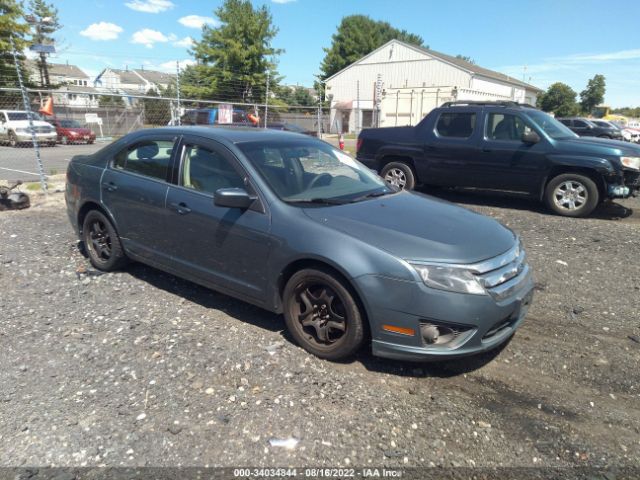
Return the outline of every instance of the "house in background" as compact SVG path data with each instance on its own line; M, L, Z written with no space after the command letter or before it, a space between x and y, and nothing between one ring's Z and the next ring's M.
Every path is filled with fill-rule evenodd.
M158 71L139 69L119 69L105 68L96 78L93 83L95 87L103 90L116 91L133 95L143 95L151 89L158 91L166 88L176 80L176 75Z
M98 104L97 90L92 85L91 78L80 68L67 62L66 64L47 63L50 81L56 88L53 97L54 105L75 108L96 108ZM29 77L31 82L37 85L41 84L40 72L36 61L32 60L27 60L26 64Z
M331 132L357 132L362 128L377 126L394 126L415 125L434 108L447 101L460 100L513 101L535 105L538 94L543 90L509 76L479 66L458 58L396 40L392 40L325 80L327 97L331 105Z

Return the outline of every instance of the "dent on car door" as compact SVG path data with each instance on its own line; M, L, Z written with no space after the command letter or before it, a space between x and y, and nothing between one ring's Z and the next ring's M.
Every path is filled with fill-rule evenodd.
M471 172L476 176L484 179L483 187L525 192L537 192L537 186L545 168L546 150L543 140L535 144L528 144L522 141L523 134L534 129L524 118L516 114L499 111L485 112L484 133L481 143L480 154L475 164L477 171Z
M174 150L175 138L157 137L136 141L117 152L103 174L101 181L102 200L113 216L119 234L128 253L154 263L164 264L170 253L167 249L165 204L171 160Z
M258 193L242 167L230 151L216 142L186 138L183 144L177 184L170 186L167 197L167 210L169 214L168 232L174 257L175 268L190 276L252 298L262 300L266 288L267 260L270 248L270 220L259 199L248 209L222 207L214 204L214 194L220 188L243 188L253 195Z

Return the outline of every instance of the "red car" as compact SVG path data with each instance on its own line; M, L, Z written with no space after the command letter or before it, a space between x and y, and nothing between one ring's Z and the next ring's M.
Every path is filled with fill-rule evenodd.
M86 143L91 144L95 142L96 136L89 128L83 127L81 125L78 121L69 119L60 119L55 118L46 120L56 128L58 142L66 145L72 143Z

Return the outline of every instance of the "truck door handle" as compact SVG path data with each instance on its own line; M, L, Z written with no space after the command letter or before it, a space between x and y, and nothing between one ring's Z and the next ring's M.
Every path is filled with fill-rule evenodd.
M109 192L113 192L117 190L119 188L113 182L109 182L107 183L103 183L103 187L105 187Z
M181 203L171 203L170 206L171 207L179 214L183 215L187 214L191 212L191 209L183 202L179 202Z

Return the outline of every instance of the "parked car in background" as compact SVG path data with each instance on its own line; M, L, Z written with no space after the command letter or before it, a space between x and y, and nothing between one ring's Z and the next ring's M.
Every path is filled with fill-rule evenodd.
M308 135L313 137L317 137L317 131L309 130L292 123L284 122L267 122L267 128L270 129L279 130L303 134Z
M613 128L617 130L622 134L623 140L636 143L640 142L640 131L636 130L637 129L628 128L613 121L610 121L598 119L590 119L590 122L597 126L605 128Z
M418 184L458 187L471 187L522 193L545 202L551 210L561 215L577 217L589 215L605 198L622 198L635 195L640 188L640 147L628 143L596 138L580 138L568 128L547 114L532 107L511 102L447 102L433 110L416 127L401 127L366 129L361 132L357 141L357 159L378 172L389 184L411 190Z
M574 118L559 118L556 119L566 126L579 136L584 137L596 137L610 139L623 140L622 132L617 128L609 124L603 125L597 125L590 119L576 117Z
M52 146L56 145L57 136L55 128L40 117L37 113L17 110L0 110L0 143L8 143L10 146L15 147L28 144L32 142L32 133L30 129L29 115L31 115L33 127L36 138L41 144Z
M199 125L219 125L256 127L258 123L258 120L253 113L240 109L234 108L229 122L221 123L220 113L220 109L216 107L211 108L187 109L180 119L182 125L188 126Z
M66 197L68 217L86 247L91 263L106 272L122 267L127 259L139 261L283 315L292 338L309 352L334 361L351 355L365 342L371 341L375 355L413 360L454 358L490 350L506 342L521 324L532 300L533 279L517 235L491 218L421 194L392 188L365 166L323 141L291 133L264 129L182 127L136 131L91 155L74 156L68 167Z
M58 142L64 145L76 143L84 143L91 144L95 142L96 136L94 132L90 129L81 125L77 120L69 119L58 119L54 117L46 120L47 122L54 126L56 130Z

